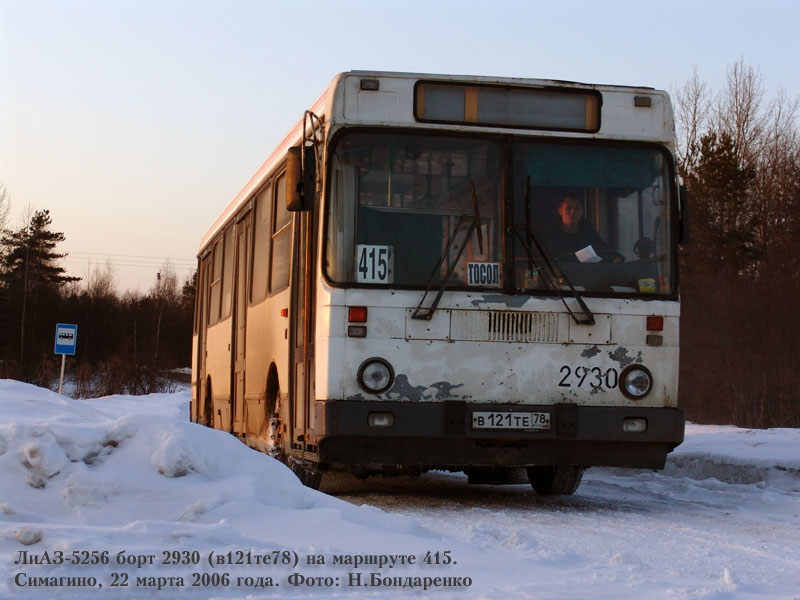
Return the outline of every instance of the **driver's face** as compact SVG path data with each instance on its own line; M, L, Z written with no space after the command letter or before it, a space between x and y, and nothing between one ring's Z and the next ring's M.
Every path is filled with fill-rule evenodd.
M562 222L563 227L568 231L576 231L583 215L583 208L582 204L578 199L567 197L561 203L559 207L558 212Z

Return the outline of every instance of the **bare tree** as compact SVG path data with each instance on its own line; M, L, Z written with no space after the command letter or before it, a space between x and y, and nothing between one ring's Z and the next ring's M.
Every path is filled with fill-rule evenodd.
M152 295L163 301L173 304L178 302L180 293L177 274L174 267L169 259L165 259L162 264L161 270L157 273L157 281L152 291Z
M770 104L764 118L757 159L757 173L753 191L754 209L758 215L758 238L764 260L777 260L784 269L786 259L795 259L796 250L794 239L800 231L800 135L797 124L800 99L789 99L784 89L780 90L777 96ZM792 268L791 272L797 272L797 268Z
M11 210L11 199L4 182L0 179L0 232L6 229Z
M727 133L733 141L738 158L745 164L751 164L758 152L757 147L765 125L765 118L761 108L764 94L763 77L758 70L744 63L745 59L741 58L728 68L725 87L718 98L714 120L714 128L719 132Z
M158 312L153 363L157 367L162 317L165 307L177 305L179 300L179 293L177 275L169 259L167 259L162 263L162 267L157 276L157 280L153 295L157 300Z
M23 229L27 227L34 215L37 211L35 207L29 201L18 215L17 222L18 222L17 229Z
M707 129L711 110L711 100L706 83L700 79L696 67L693 67L692 75L680 89L674 94L676 102L676 117L677 151L680 171L684 177L696 162L700 139Z
M6 228L10 214L11 206L10 196L4 183L1 179L0 182L0 238L2 238ZM5 244L0 240L0 261L6 251ZM2 285L0 282L0 303L3 299L2 294Z
M88 292L91 297L99 299L104 298L110 298L116 294L116 276L112 262L109 258L104 266L96 266L92 272L87 283Z

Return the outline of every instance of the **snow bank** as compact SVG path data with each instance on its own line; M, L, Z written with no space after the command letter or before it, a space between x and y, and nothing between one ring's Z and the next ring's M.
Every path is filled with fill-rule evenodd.
M0 381L0 405L6 421L0 428L0 475L4 505L16 512L35 508L51 521L113 524L163 517L170 520L186 515L199 515L233 502L294 511L320 510L337 512L341 519L360 526L378 522L382 528L403 532L413 529L412 521L386 514L376 515L303 486L286 465L248 448L227 433L202 427L186 421L187 394L155 394L143 397L112 397L90 400L74 400L16 381Z
M730 426L712 426L687 423L685 442L669 455L664 474L702 480L713 479L732 484L752 484L800 491L800 429L771 429L763 430L743 429Z
M451 586L434 586L436 600L492 598L780 598L800 600L800 558L795 541L800 533L798 430L745 431L733 428L688 426L686 443L671 456L665 473L591 469L575 497L537 497L528 486L467 486L463 475L435 473L397 485L389 494L374 493L381 481L352 483L354 491L341 491L353 504L304 487L284 465L239 443L232 435L188 423L188 393L73 400L20 382L0 380L0 598L241 598L422 597L426 579L449 578ZM390 566L355 561L393 556L415 560ZM355 506L364 501L385 506L392 514L368 505ZM75 587L68 582L88 579L89 586Z
M156 394L144 397L113 397L77 401L17 381L0 380L0 533L0 559L16 573L20 570L8 561L27 547L31 552L93 550L162 556L160 552L185 547L205 553L234 548L263 551L290 550L301 556L321 552L367 552L388 543L397 551L415 552L433 537L412 520L368 507L358 507L305 487L285 465L242 444L229 434L192 424L186 418L187 394ZM106 570L93 568L91 574L100 579L113 573L113 563ZM8 581L0 581L0 598L7 589Z

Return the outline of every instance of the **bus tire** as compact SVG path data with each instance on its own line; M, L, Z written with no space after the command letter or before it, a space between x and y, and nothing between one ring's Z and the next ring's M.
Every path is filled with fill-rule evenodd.
M531 466L527 467L527 471L529 482L538 495L571 495L576 491L581 481L585 467L570 465L560 465L556 466Z
M266 438L267 454L285 463L286 459L283 447L282 438L282 422L280 416L280 389L277 375L277 371L274 364L270 367L267 380L265 416L266 422Z
M213 428L213 407L210 375L206 381L204 400L202 425Z
M290 459L289 466L304 486L308 487L315 490L318 490L321 484L322 478L322 473L316 465L307 461L302 461L294 459Z

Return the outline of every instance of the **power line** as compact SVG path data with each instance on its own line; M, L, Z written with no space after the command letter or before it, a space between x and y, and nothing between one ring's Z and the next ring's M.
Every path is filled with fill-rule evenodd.
M99 264L107 262L136 265L138 264L149 265L156 265L161 266L167 264L171 266L188 267L195 267L197 263L195 261L178 263L171 261L160 261L140 259L128 259L120 258L116 259L109 257L85 257L69 255L60 260L71 262L94 262Z
M160 269L164 267L163 263L130 263L114 261L110 261L113 267L130 268L135 268ZM62 259L63 262L74 265L87 265L94 264L101 267L106 262L87 260L83 260L77 259L73 260L67 259ZM170 264L170 268L177 270L192 271L196 269L196 266L182 265L178 265Z
M137 255L132 255L96 252L70 251L64 251L70 256L77 258L100 258L115 257L127 259L145 259L161 261L180 262L188 262L195 263L197 262L196 258L184 258L164 257Z

